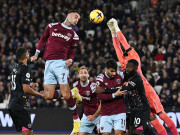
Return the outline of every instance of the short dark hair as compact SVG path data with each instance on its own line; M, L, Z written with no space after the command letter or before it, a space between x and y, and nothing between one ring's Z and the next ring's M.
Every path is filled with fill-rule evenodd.
M25 47L21 47L17 49L16 52L16 59L19 60L23 60L26 53L27 53L27 49Z
M139 64L137 60L133 59L132 59L127 62L133 64L137 69Z
M106 68L112 68L116 70L117 70L117 64L115 60L113 59L108 59L105 64Z
M80 16L80 12L74 9L73 10L69 10L68 13L69 15L69 13L73 13L74 12L79 14Z

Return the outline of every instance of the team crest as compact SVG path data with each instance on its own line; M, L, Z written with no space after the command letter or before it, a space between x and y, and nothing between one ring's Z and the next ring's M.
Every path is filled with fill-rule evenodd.
M101 127L101 130L105 129L103 128L105 127Z
M28 124L28 128L31 128L33 126L30 124Z
M90 91L86 91L86 95L89 96L90 95Z
M121 84L121 79L116 79L117 84Z
M68 38L69 37L72 37L72 34L71 33L67 33Z

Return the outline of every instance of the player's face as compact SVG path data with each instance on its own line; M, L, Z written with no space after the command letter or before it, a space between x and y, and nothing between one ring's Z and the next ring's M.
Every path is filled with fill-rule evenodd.
M111 79L115 77L117 73L117 70L112 68L106 68L106 72L107 74Z
M78 76L80 79L80 81L85 82L87 81L89 77L89 73L88 73L87 69L81 69L79 72Z
M75 26L78 22L80 18L80 15L78 13L74 12L68 14L68 19L71 26L71 27Z
M131 63L127 63L126 68L126 72L127 74L131 74L132 72L136 71L136 70L135 66Z

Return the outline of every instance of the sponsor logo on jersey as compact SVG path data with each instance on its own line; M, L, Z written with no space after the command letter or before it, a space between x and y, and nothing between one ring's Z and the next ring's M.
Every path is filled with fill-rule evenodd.
M136 84L132 81L130 81L129 84L130 84L134 87Z
M26 77L29 78L30 78L30 73L26 73Z
M60 37L66 39L64 40L69 41L70 37L63 35L60 33L58 33L52 32L52 36L56 37Z
M108 83L105 83L105 85L108 85Z
M86 97L82 96L82 99L85 99L90 101L92 99L90 97Z

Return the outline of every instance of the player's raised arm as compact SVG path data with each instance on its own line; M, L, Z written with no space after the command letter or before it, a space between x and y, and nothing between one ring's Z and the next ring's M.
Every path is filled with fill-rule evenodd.
M113 26L112 26L115 30L115 31L117 34L117 36L119 40L123 46L125 50L128 50L130 47L130 45L128 44L126 39L120 30L120 27L119 29L117 21L113 18L111 19L107 22L112 23Z
M36 46L36 51L34 55L34 56L31 57L31 61L35 61L38 57L39 54L45 45L49 36L49 27L51 27L51 25L50 23L47 27L40 40L37 47Z
M124 61L125 63L125 57L123 56L123 52L121 48L120 43L115 30L113 23L110 19L107 23L107 25L111 32L113 43L113 45L115 49L117 56L118 59L121 64L121 69L122 69L126 68L123 66L125 66Z

